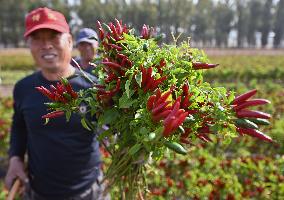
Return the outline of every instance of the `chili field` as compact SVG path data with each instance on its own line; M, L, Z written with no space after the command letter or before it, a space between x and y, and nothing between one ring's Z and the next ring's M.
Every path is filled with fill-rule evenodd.
M208 51L209 59L214 63L220 63L219 67L204 72L204 80L214 85L229 88L239 94L254 88L259 89L256 98L264 98L272 101L263 111L273 114L271 124L261 130L276 141L273 145L247 136L238 137L229 142L219 142L217 138L211 137L217 142L211 143L201 143L188 147L188 155L182 156L169 152L166 157L147 167L148 172L146 178L148 189L143 192L145 199L163 200L170 199L182 200L193 199L280 199L284 198L284 52L279 51L270 53L260 51L245 53L225 50L214 52ZM32 60L25 50L7 53L1 52L0 68L1 88L12 86L15 82L33 71ZM7 153L13 101L11 96L0 94L0 173L2 180L7 166ZM103 167L105 171L110 163L107 153L103 152L104 162ZM122 199L116 187L111 190L113 199ZM1 188L0 197L4 199L5 191ZM1 182L0 187L4 186Z

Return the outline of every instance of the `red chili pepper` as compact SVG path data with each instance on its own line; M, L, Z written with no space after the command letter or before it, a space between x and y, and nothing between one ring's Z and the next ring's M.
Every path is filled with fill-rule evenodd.
M154 101L156 97L156 95L151 95L148 99L147 104L147 108L149 111L153 109Z
M151 85L153 85L154 80L151 76L148 80L146 85L143 89L144 93L145 93L150 89Z
M237 106L232 108L236 111L239 110L252 106L262 105L272 103L268 100L264 99L253 99L251 100L245 101Z
M128 33L129 31L126 24L124 24L123 29L123 33Z
M188 110L186 111L190 114L195 114L199 112L199 110L197 109L190 109L192 110Z
M97 25L99 29L100 28L103 29L101 24L100 21L97 21Z
M270 119L271 117L271 115L270 114L259 111L249 110L240 110L236 112L238 118L255 118Z
M171 112L171 110L163 110L165 111L155 114L157 115L152 115L152 120L155 122L157 122L161 120L162 119L166 118Z
M114 80L117 80L119 78L116 76L117 75L112 72L111 71L109 75L108 73L108 77L105 79L105 83L109 83Z
M150 67L146 69L147 71L146 80L146 84L149 80L150 82L150 80L152 76L152 69L153 71L152 67Z
M64 115L64 111L54 111L52 112L51 112L47 114L42 116L43 119L50 118L54 118Z
M188 112L186 112L182 109L179 109L183 111L179 116L178 114L178 118L175 126L174 129L176 129L180 126L182 125L185 120L185 119L188 115Z
M120 35L117 30L117 29L113 23L111 22L110 21L109 26L112 31L113 36L116 41L117 41L121 40Z
M191 144L191 141L190 143L189 139L182 137L180 137L180 142L184 144Z
M175 121L176 117L174 116L173 116L169 118L168 123L165 124L164 122L164 129L162 133L163 136L166 137L167 137L171 134L173 125ZM167 119L169 117L168 115Z
M44 95L46 96L51 100L55 100L55 98L54 94L47 89L43 86L39 86L41 87L35 87L36 89Z
M163 135L166 137L170 135L172 133L183 123L185 119L188 114L187 112L186 112L182 109L180 109L176 114L175 116L170 118L171 119L166 125L164 122L164 128L165 126L164 130ZM164 121L165 123L165 120Z
M145 69L142 65L141 67L142 79L141 83L141 87L144 88L146 83L147 78L147 74L146 67Z
M133 64L132 61L127 58L126 61L126 63L128 67L132 67Z
M108 44L109 46L117 50L118 51L122 51L122 47L119 46L114 44Z
M157 104L161 104L159 103L166 101L167 98L171 95L172 91L172 89L169 90L169 91L165 93L157 100Z
M158 105L151 111L152 115L156 115L165 109L166 107L170 102L171 101L168 101L164 102Z
M181 104L181 108L186 109L187 109L190 103L189 100L189 96L190 95L186 94Z
M64 86L59 82L57 82L56 87L58 94L62 95L66 90Z
M113 62L111 62L104 61L101 63L109 67L110 68L115 70L116 71L122 67L118 64Z
M57 93L58 92L54 92L55 97L55 101L58 101L64 103L68 103L68 100L67 99L63 97L63 93L62 95Z
M204 126L200 128L198 128L197 132L201 134L207 133L211 133L209 126Z
M126 64L127 58L123 58L120 64L121 66L125 66Z
M78 94L74 91L70 83L69 83L65 86L67 93L68 91L68 95L69 93L73 99L74 99L78 98Z
M165 77L162 77L158 79L153 81L153 83L150 87L149 90L151 91L155 90L158 86L159 85L163 83L163 80L164 82L167 78L167 76L163 76Z
M101 28L97 29L99 30L99 39L102 41L104 38L104 34L105 36L104 30Z
M208 69L217 67L219 64L213 64L205 63L197 62L193 62L192 65L193 69L197 70L202 69Z
M183 138L187 138L191 132L192 131L191 128L184 128L184 133L181 134L182 139Z
M145 39L149 39L150 35L149 31L149 27L146 27L148 26L144 24L142 28L141 35L142 38Z
M186 83L182 86L183 94L183 95L187 96L185 95L188 95L189 88L188 81L186 81Z
M116 33L117 35L116 29L113 23L111 21L108 25L110 28L112 32L112 33Z
M163 59L161 59L159 63L160 65L159 66L160 68L166 66L166 61Z
M204 134L197 134L197 137L205 142L212 142L212 141L208 135Z
M120 21L116 19L115 18L116 26L116 30L119 35L123 34L122 33L122 26Z
M118 52L117 57L122 60L129 57L126 56L126 55L119 53Z
M156 93L156 97L154 103L156 104L161 97L161 90L159 88L157 89L155 95Z
M174 117L177 113L180 107L180 103L178 101L173 108L172 112L170 114L164 121L164 125L166 125L172 117Z
M249 135L255 137L260 138L258 139L264 140L269 142L273 142L273 140L271 138L260 131L258 130L247 128L243 128L237 127L237 131L240 133Z
M179 96L175 101L172 106L172 109L175 105L175 104L179 103L180 105L181 101L181 96Z
M121 80L119 79L118 78L117 83L115 89L111 90L111 94L112 92L113 94L118 92L120 88L120 86Z
M52 93L53 91L53 93L57 91L56 87L54 85L50 85L50 89Z
M233 100L231 104L236 105L234 104L238 105L243 102L245 101L257 93L257 91L258 90L255 89L251 90L243 94L238 96Z

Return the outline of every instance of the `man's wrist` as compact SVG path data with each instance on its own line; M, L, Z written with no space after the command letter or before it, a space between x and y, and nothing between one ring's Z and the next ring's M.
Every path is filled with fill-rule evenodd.
M11 158L10 156L10 160L9 158L10 163L16 161L18 161L23 162L23 158L22 158L19 156L12 156Z

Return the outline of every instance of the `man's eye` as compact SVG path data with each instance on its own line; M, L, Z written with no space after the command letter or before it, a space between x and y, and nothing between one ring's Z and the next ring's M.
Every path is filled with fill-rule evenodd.
M56 33L52 33L51 38L54 39L59 39L61 34L59 33L58 33L54 32Z

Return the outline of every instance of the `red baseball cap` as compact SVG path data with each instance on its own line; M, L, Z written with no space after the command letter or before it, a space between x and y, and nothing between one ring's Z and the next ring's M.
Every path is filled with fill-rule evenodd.
M55 30L62 33L69 33L70 29L68 24L63 14L59 12L52 10L48 8L44 7L45 8L38 8L32 11L26 16L25 23L25 30L24 37L26 37L33 32L39 29L45 28Z

